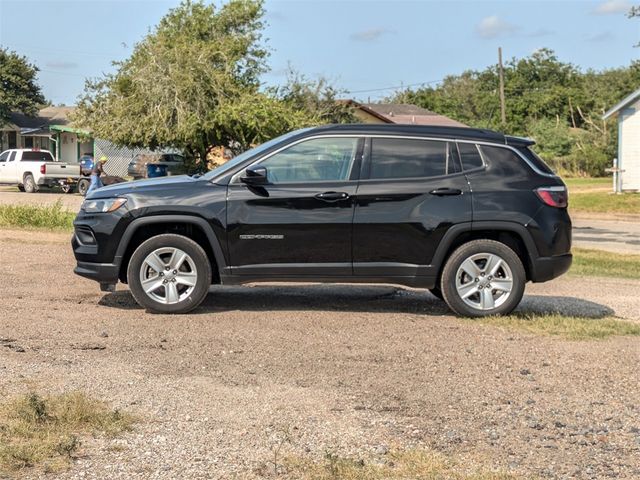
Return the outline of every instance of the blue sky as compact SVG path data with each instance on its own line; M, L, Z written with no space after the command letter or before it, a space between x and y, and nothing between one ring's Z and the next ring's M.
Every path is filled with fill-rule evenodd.
M561 59L585 68L601 69L628 65L632 60L640 58L640 49L632 46L640 41L640 19L629 20L626 14L633 2L626 0L574 1L462 1L344 0L266 0L268 26L264 34L272 53L269 61L272 71L264 76L264 83L277 84L285 81L284 74L288 65L308 76L326 76L337 86L350 91L345 97L375 100L394 91L390 87L435 82L447 75L459 73L466 69L479 69L496 62L498 46L503 46L504 58L527 56L540 47L552 48ZM73 104L83 88L85 77L95 77L112 70L111 61L127 58L135 43L143 37L178 0L75 0L0 0L0 44L25 55L40 67L39 81L47 98L56 103Z

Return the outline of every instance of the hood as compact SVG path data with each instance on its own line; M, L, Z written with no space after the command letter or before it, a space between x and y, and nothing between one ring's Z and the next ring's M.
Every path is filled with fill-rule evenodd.
M96 190L86 197L88 199L109 198L138 192L142 193L151 190L156 190L176 186L180 184L186 184L198 181L198 180L187 175L181 175L179 176L170 176L132 181L125 182L103 187Z

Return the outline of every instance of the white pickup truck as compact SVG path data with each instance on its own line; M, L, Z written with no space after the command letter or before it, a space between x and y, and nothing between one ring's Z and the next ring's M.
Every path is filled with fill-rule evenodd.
M50 187L61 186L64 192L72 192L80 177L80 165L60 162L55 160L52 154L48 150L26 149L11 149L0 153L0 184L9 185L16 185L22 191L30 193L36 192L42 186Z

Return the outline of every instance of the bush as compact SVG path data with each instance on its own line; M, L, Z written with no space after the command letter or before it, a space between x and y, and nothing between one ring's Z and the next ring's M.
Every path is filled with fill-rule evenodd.
M68 230L73 229L73 221L76 215L62 207L61 201L59 201L51 205L0 205L0 227L22 227Z

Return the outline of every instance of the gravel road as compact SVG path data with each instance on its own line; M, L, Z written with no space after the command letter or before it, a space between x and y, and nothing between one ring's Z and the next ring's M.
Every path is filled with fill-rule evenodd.
M545 478L640 478L640 341L636 338L624 337L595 342L573 342L512 332L456 319L430 293L387 286L267 286L214 288L203 307L185 316L149 315L136 306L127 290L102 295L94 283L75 276L68 235L46 234L0 230L0 242L5 290L0 298L0 393L4 396L30 391L57 392L79 389L142 417L134 432L116 440L85 439L81 454L71 470L54 478L156 479L257 478L266 474L279 431L288 428L293 435L282 454L322 458L327 450L368 460L383 457L387 447L424 447L441 451L466 465L476 465ZM640 282L566 277L547 284L529 286L523 311L559 310L596 317L610 313L639 321ZM40 473L31 472L26 478L42 478Z

